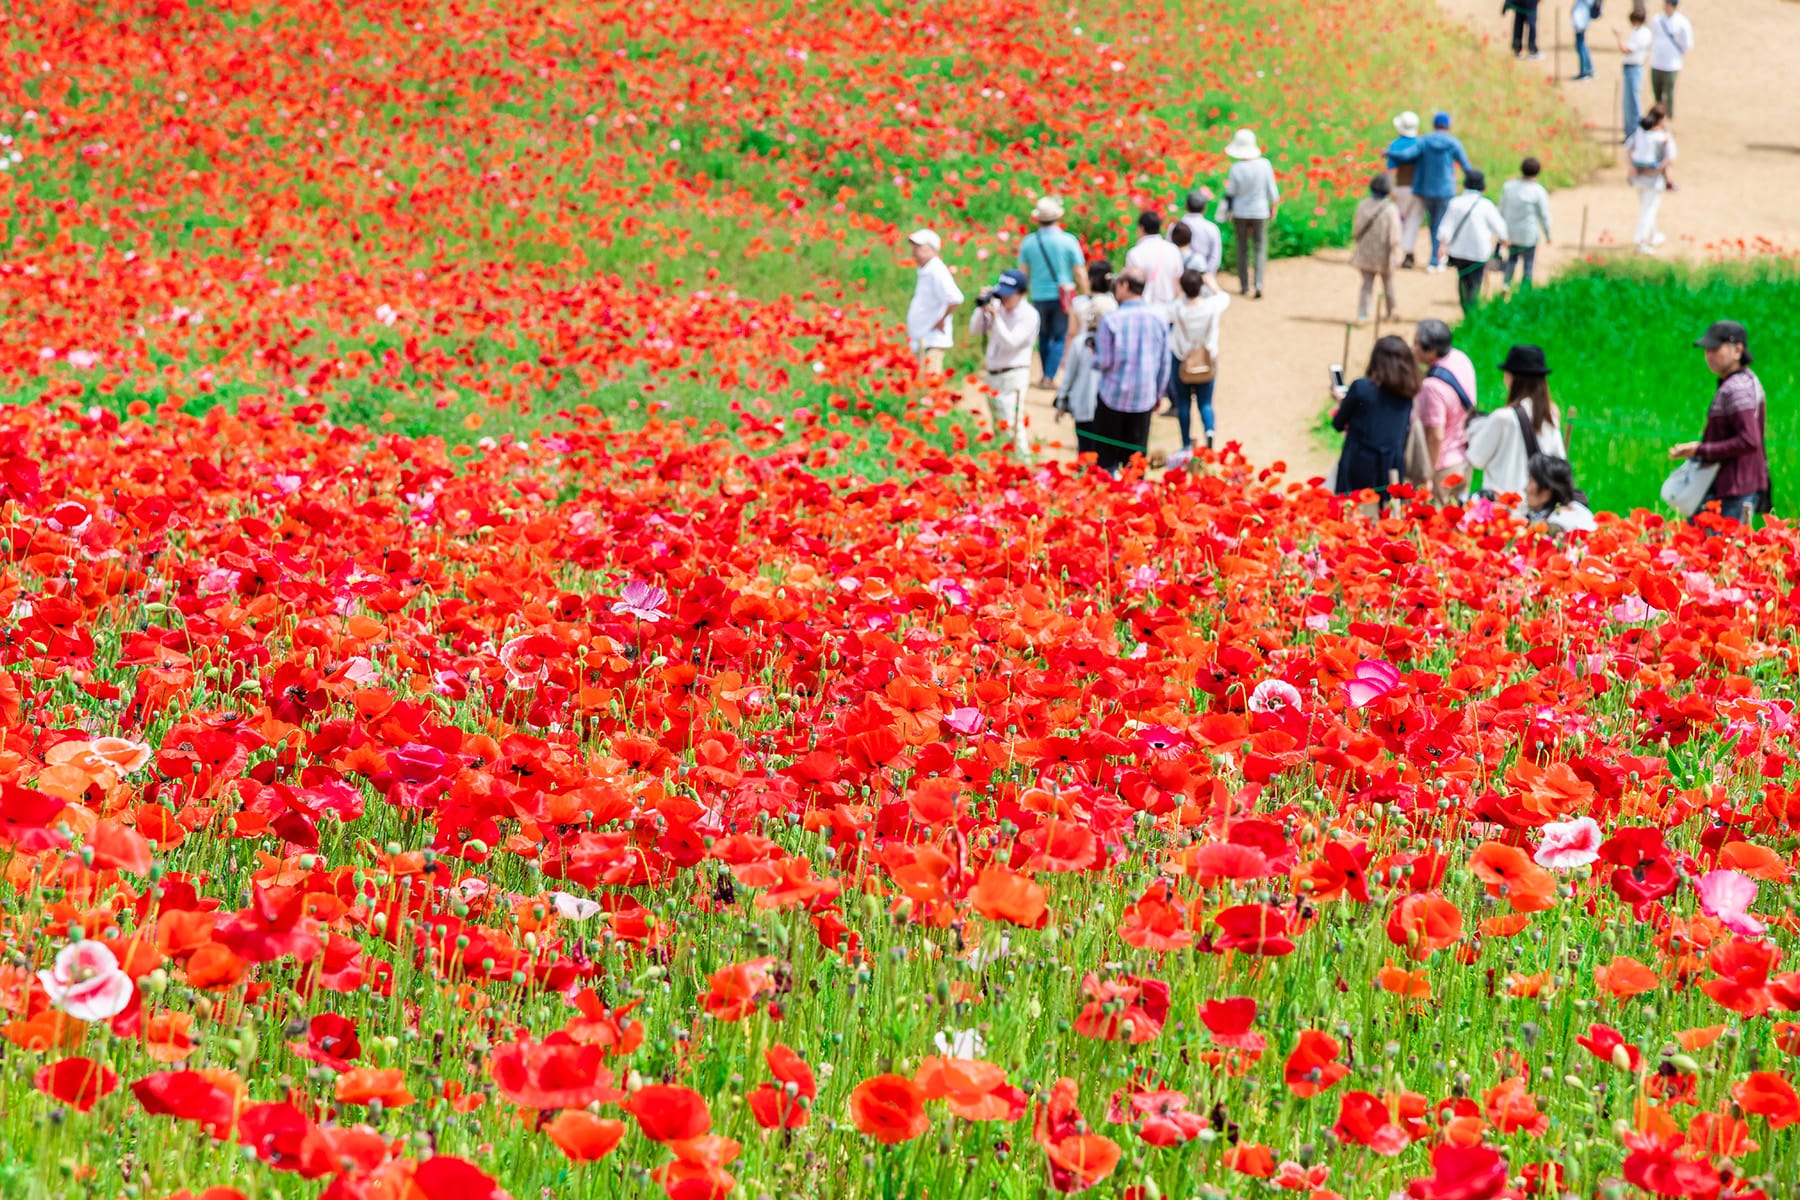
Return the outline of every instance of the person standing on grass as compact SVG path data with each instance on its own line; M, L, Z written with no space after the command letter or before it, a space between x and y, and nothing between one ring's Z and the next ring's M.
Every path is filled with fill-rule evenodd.
M1119 307L1113 293L1113 265L1106 259L1096 259L1086 265L1088 293L1077 297L1072 308L1068 360L1069 368L1058 391L1056 407L1074 420L1077 437L1077 451L1079 455L1097 454L1100 445L1091 437L1097 413L1098 375L1094 362L1096 334L1101 320Z
M1630 183L1638 189L1640 209L1635 235L1635 246L1640 253L1654 254L1666 238L1657 230L1657 218L1664 193L1674 186L1667 171L1677 156L1677 146L1667 127L1666 115L1660 105L1652 105L1627 143L1626 148L1630 164Z
M1186 212L1181 221L1191 232L1190 252L1197 260L1194 265L1206 275L1215 276L1221 267L1223 247L1221 229L1206 215L1215 197L1209 188L1202 187L1189 192L1186 201Z
M1663 12L1650 21L1653 39L1650 56L1652 90L1654 101L1672 119L1675 114L1675 95L1677 78L1684 64L1685 55L1693 50L1694 30L1688 18L1679 12L1679 0L1664 0Z
M1524 496L1529 478L1528 465L1531 457L1540 453L1567 460L1567 449L1559 427L1559 418L1548 391L1549 368L1542 348L1531 345L1513 345L1501 367L1509 398L1506 406L1476 422L1470 432L1467 450L1468 464L1483 471L1484 492Z
M1537 35L1538 9L1539 0L1506 0L1501 9L1502 17L1510 9L1513 14L1512 49L1515 59L1528 52L1529 61L1541 60L1542 56L1538 47Z
M1393 320L1396 313L1394 274L1402 259L1402 223L1398 209L1391 197L1391 183L1385 172L1372 177L1369 186L1369 196L1360 202L1352 218L1353 247L1350 265L1359 271L1361 278L1356 321L1360 325L1369 319L1373 304L1375 284L1378 278L1382 285L1385 319Z
M1101 319L1095 341L1095 366L1100 375L1095 419L1089 435L1095 440L1098 464L1115 475L1136 455L1146 453L1152 416L1169 383L1169 320L1145 303L1146 280L1141 269L1129 265L1119 276L1114 290L1120 306Z
M1508 181L1503 187L1499 207L1507 228L1506 239L1509 247L1504 269L1504 290L1510 290L1516 268L1523 266L1523 285L1530 286L1533 281L1536 250L1540 242L1548 246L1551 237L1550 214L1547 191L1539 181L1542 166L1535 157L1526 157L1521 164L1520 177Z
M907 326L911 348L926 375L933 377L942 376L945 353L953 344L952 315L964 299L941 255L941 239L931 229L919 229L908 237L912 256L918 268L914 294L908 309Z
M1032 214L1038 228L1021 242L1019 263L1030 279L1028 297L1039 318L1038 350L1042 373L1039 386L1052 389L1064 354L1071 306L1078 290L1076 278L1083 261L1079 242L1059 226L1064 214L1063 205L1051 196L1038 199Z
M1484 195L1485 177L1479 169L1465 172L1465 192L1452 201L1444 217L1444 225L1450 232L1443 242L1449 263L1458 275L1458 296L1465 316L1479 304L1489 264L1498 250L1505 248L1508 235L1507 227L1497 207Z
M1141 237L1127 254L1126 266L1139 270L1145 281L1144 302L1166 320L1170 319L1179 295L1179 281L1183 268L1181 251L1161 233L1162 219L1158 212L1146 210L1140 214L1137 224Z
M1641 116L1641 99L1643 87L1643 72L1648 61L1654 37L1647 25L1647 18L1642 9L1634 9L1629 18L1631 30L1627 37L1620 37L1616 28L1613 33L1621 55L1623 76L1622 93L1622 120L1623 140L1628 140L1637 127Z
M1587 33L1596 14L1590 0L1572 0L1570 11L1578 63L1578 72L1573 81L1587 81L1595 77L1592 59L1587 43Z
M1224 152L1235 161L1229 171L1225 188L1226 206L1233 223L1236 264L1241 293L1261 300L1267 263L1269 227L1278 212L1280 196L1273 167L1260 148L1253 130L1239 129ZM1250 261L1252 252L1254 256L1254 291Z
M1477 375L1469 355L1453 347L1453 332L1445 322L1434 318L1421 321L1416 328L1412 351L1423 373L1414 413L1423 428L1427 449L1434 468L1433 497L1439 504L1460 503L1467 494L1471 471L1468 460L1468 422L1477 405ZM1461 479L1453 488L1446 482L1454 476Z
M972 317L969 330L973 336L986 335L986 383L990 393L988 403L997 441L1008 436L1009 428L1017 455L1028 460L1031 454L1023 400L1030 382L1032 353L1039 336L1040 318L1036 307L1025 302L1029 282L1024 271L1011 269L1002 272L994 288L983 294Z
M1197 449L1192 434L1192 409L1199 410L1207 449L1214 447L1215 427L1213 397L1219 362L1221 313L1230 305L1229 295L1217 287L1217 279L1193 266L1183 273L1180 285L1185 299L1177 305L1170 333L1171 369L1169 384L1183 449Z
M1746 328L1735 321L1717 321L1693 345L1704 350L1707 367L1720 379L1708 411L1701 441L1677 444L1668 451L1670 460L1694 459L1719 467L1706 500L1719 502L1722 515L1748 526L1755 513L1770 511L1771 482L1766 447L1766 397L1759 379L1750 368L1753 359L1748 347Z
M1414 191L1424 208L1429 225L1431 252L1428 273L1442 270L1441 229L1450 204L1456 196L1456 167L1460 166L1466 176L1475 169L1460 141L1450 133L1451 116L1441 111L1434 115L1432 132L1419 140L1412 149L1396 152L1390 146L1389 161L1415 161Z
M1372 488L1385 502L1390 481L1403 477L1407 439L1411 430L1414 400L1419 390L1419 373L1412 352L1403 338L1391 335L1380 338L1373 348L1365 375L1344 390L1332 419L1332 427L1345 435L1335 486L1336 493L1346 495Z
M1405 111L1395 118L1393 124L1398 135L1386 150L1386 165L1393 178L1392 195L1402 221L1400 240L1404 253L1400 266L1404 269L1412 269L1416 263L1415 252L1418 236L1425 214L1425 207L1415 194L1413 183L1417 167L1420 120L1415 112Z

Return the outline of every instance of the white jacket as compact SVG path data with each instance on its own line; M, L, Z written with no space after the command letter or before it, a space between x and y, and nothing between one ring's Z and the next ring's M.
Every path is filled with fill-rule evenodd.
M1513 406L1509 405L1474 422L1470 430L1467 454L1470 465L1483 471L1482 486L1498 494L1512 493L1523 496L1528 480L1528 456L1521 427ZM1551 421L1537 436L1540 453L1567 459L1567 451L1553 406Z
M998 302L977 309L970 323L971 334L978 335L987 334L986 361L987 370L994 373L1030 368L1040 326L1040 317L1031 303L1022 300L1017 306L1009 310Z
M1506 223L1495 204L1479 192L1465 191L1450 202L1439 228L1445 238L1444 253L1450 257L1472 262L1489 260L1493 255L1499 242L1506 240L1508 233Z

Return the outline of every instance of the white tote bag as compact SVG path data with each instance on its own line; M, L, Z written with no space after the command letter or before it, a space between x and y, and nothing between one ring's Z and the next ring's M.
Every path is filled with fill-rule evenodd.
M1691 517L1703 506L1720 469L1719 463L1706 463L1690 458L1681 463L1665 480L1661 489L1661 499L1683 517Z

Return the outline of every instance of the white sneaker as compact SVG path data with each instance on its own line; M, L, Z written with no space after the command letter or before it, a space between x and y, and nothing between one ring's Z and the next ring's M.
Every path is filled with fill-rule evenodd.
M1444 269L1443 264L1432 263L1427 265L1426 270L1427 274L1432 274L1441 273Z
M1660 247L1666 240L1666 236L1659 232L1653 235L1650 245Z
M1638 253L1648 255L1653 255L1657 253L1657 249L1654 245L1647 243L1638 243L1636 247Z

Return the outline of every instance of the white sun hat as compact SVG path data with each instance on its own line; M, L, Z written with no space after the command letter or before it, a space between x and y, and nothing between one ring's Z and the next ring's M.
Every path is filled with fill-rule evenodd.
M1394 119L1393 124L1398 133L1406 137L1415 137L1419 134L1420 126L1420 118L1416 112L1409 110L1401 113Z
M1233 159L1253 159L1262 156L1254 131L1249 129L1239 129L1224 152Z

